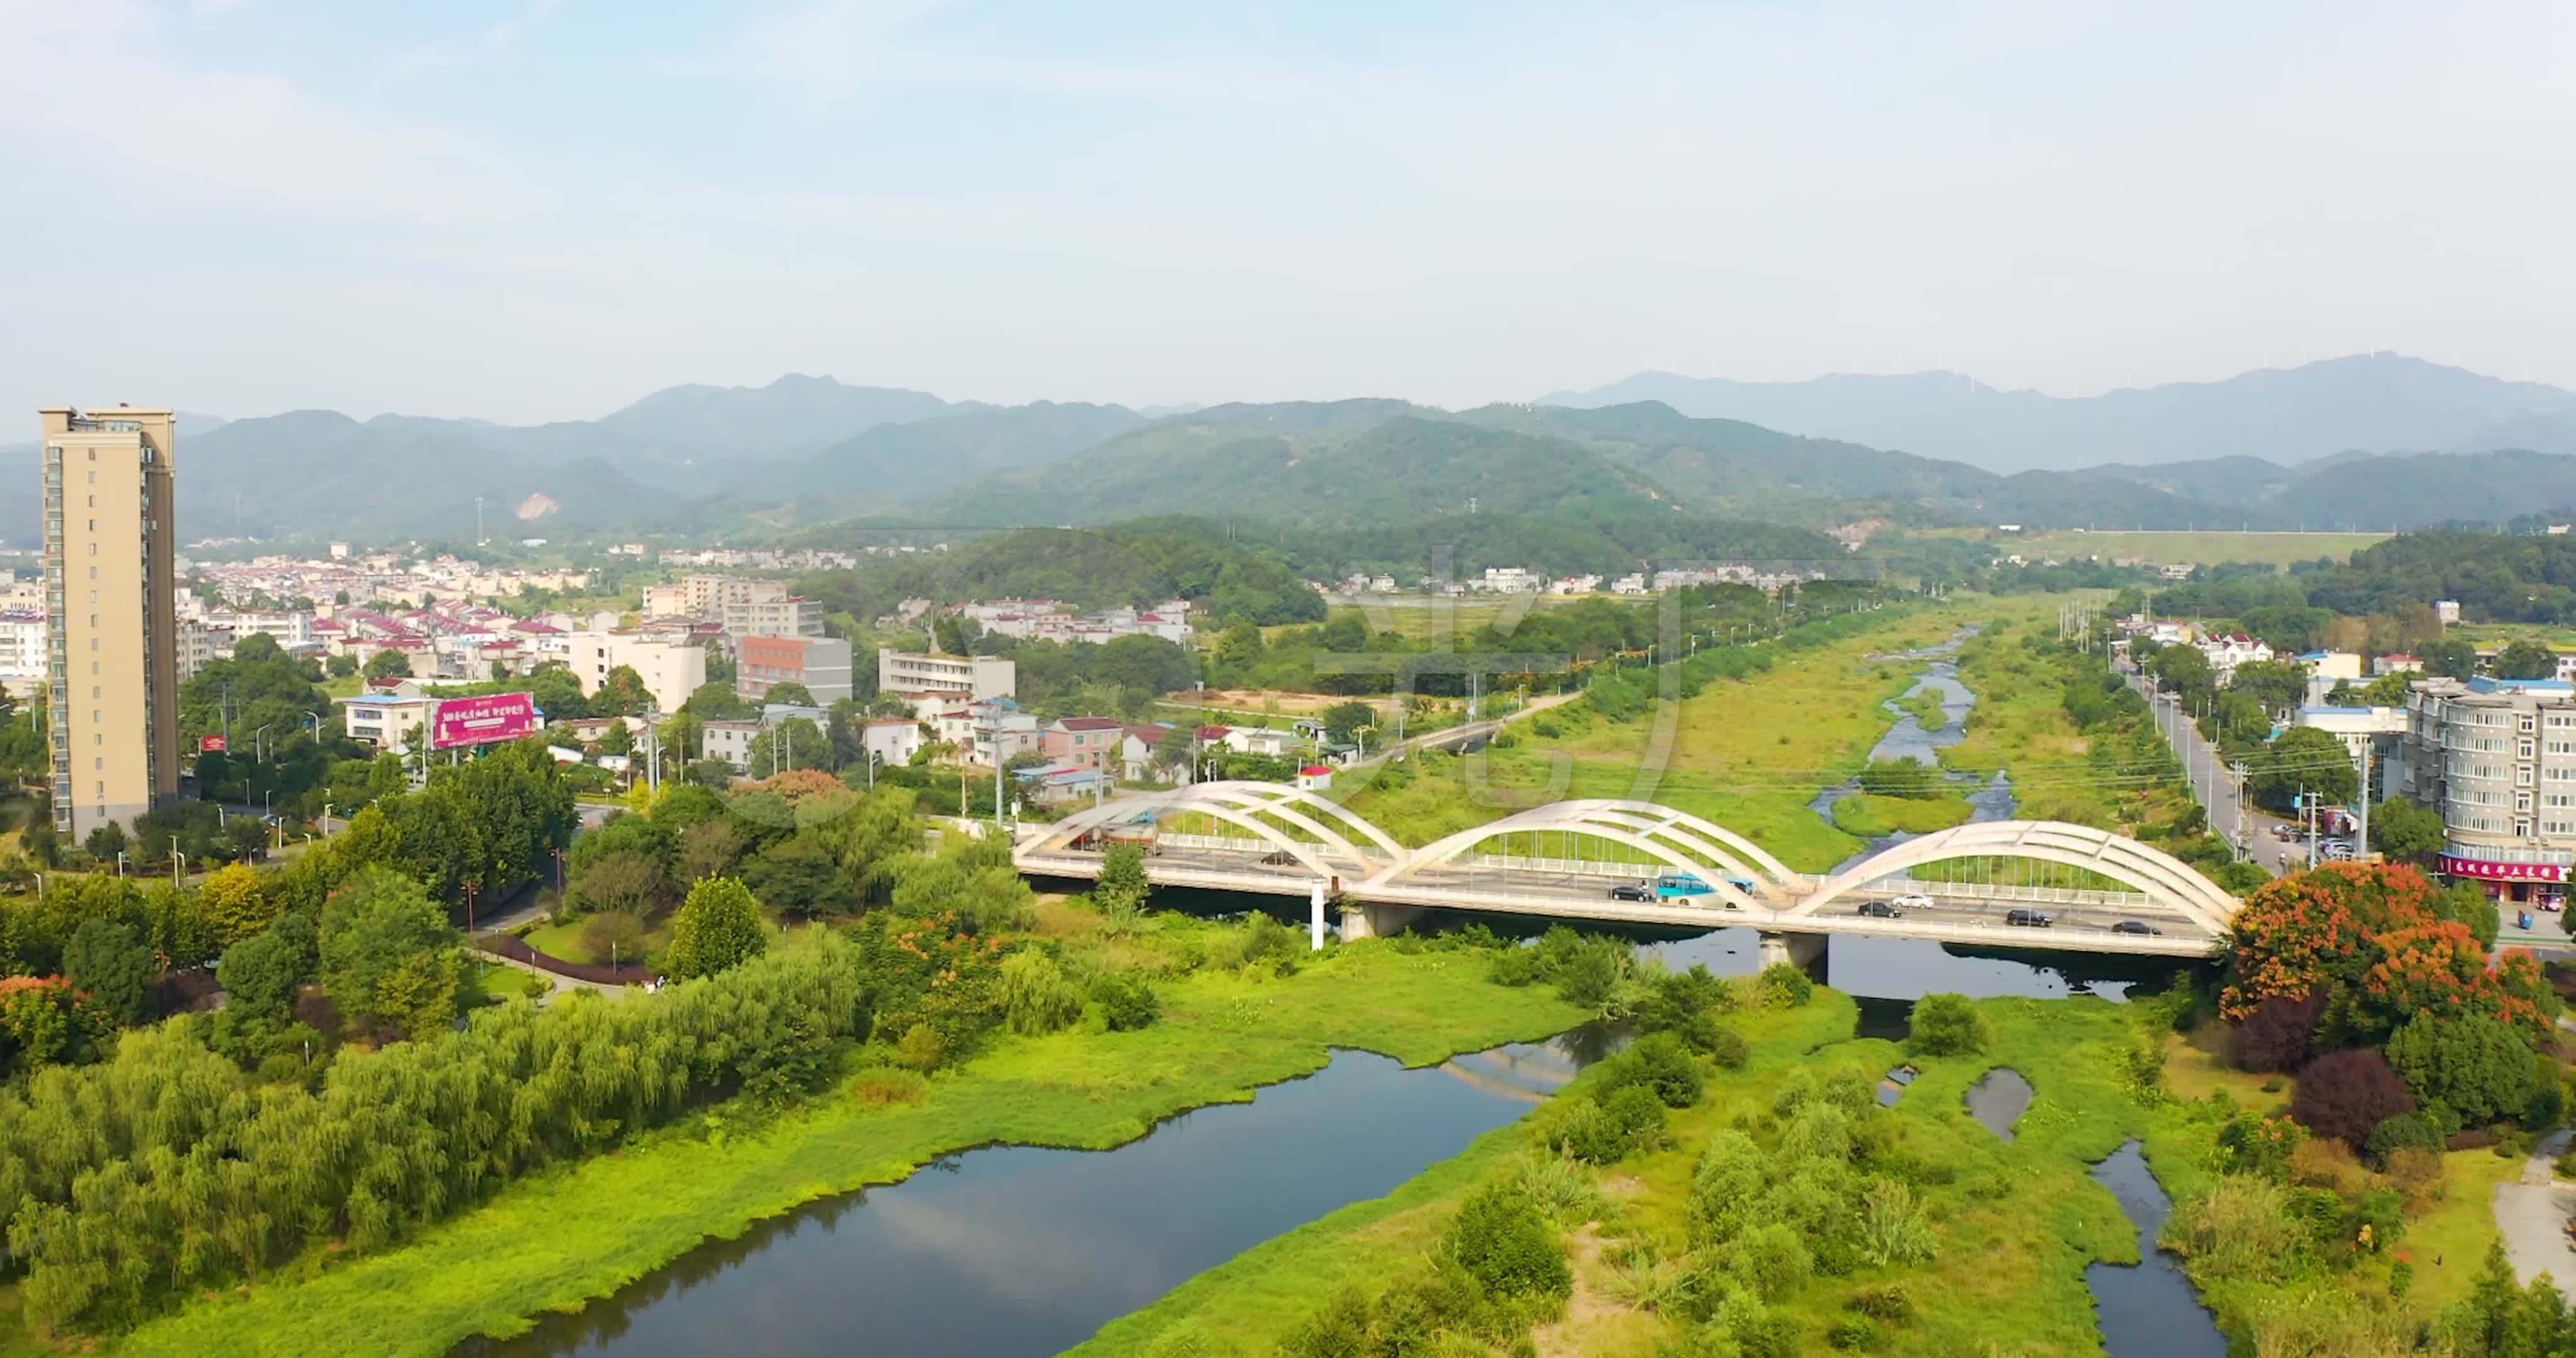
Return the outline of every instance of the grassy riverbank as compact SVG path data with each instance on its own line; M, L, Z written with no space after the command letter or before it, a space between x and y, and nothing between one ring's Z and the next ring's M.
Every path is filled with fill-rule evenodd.
M1588 797L1648 799L1701 815L1747 835L1796 869L1823 871L1863 847L1860 839L1809 810L1813 797L1859 768L1869 749L1896 721L1883 705L1912 686L1921 667L1890 654L1939 642L1970 621L2035 615L2031 599L1976 599L1926 606L1864 633L1807 650L1783 652L1776 667L1743 680L1718 680L1680 706L1668 725L1651 713L1628 722L1610 721L1576 703L1513 725L1512 738L1475 761L1436 755L1415 760L1411 776L1384 776L1345 797L1351 807L1406 843L1417 844L1547 801Z
M2242 1092L2267 1111L2287 1094L2257 1094L2257 1078L2211 1069L2192 1047L2163 1043L2166 1005L2119 1006L2097 998L1977 1001L1989 1038L1975 1056L1910 1058L1898 1043L1855 1037L1856 1005L1822 989L1806 1007L1739 1015L1728 1021L1752 1041L1745 1069L1713 1072L1700 1102L1671 1116L1663 1147L1587 1173L1604 1205L1566 1238L1575 1280L1571 1299L1534 1336L1539 1353L1650 1356L1693 1333L1673 1290L1693 1269L1692 1192L1702 1153L1723 1130L1769 1127L1775 1099L1790 1082L1846 1071L1870 1078L1909 1059L1923 1072L1886 1114L1939 1243L1931 1262L1810 1278L1768 1306L1793 1322L1796 1353L1829 1352L1828 1334L1851 1323L1854 1302L1890 1283L1901 1284L1912 1314L1876 1327L1871 1351L1906 1354L2078 1355L2103 1351L2085 1267L2139 1262L2134 1229L2089 1168L2133 1137L2177 1203L2207 1190L2217 1177L2217 1137ZM1354 1205L1253 1249L1106 1327L1076 1353L1088 1358L1264 1355L1339 1294L1373 1291L1421 1264L1471 1192L1520 1172L1585 1087L1581 1081L1546 1110L1488 1136L1382 1199ZM2405 1240L2418 1312L2463 1293L2494 1231L2485 1206L2500 1160L2481 1150L2445 1156L2447 1196L2411 1220ZM1967 1116L1966 1090L1994 1066L2012 1066L2033 1083L2034 1099L2005 1142ZM2232 1330L2246 1330L2283 1289L2223 1282L2205 1299ZM2386 1295L2394 1252L2351 1263L2335 1284L2365 1295ZM2227 1098L2181 1098L2183 1086Z
M1834 806L1834 822L1844 832L1867 839L1900 832L1922 834L1953 827L1966 822L1975 809L1962 797L1905 798L1855 792L1838 799Z
M1405 954L1382 942L1339 947L1284 979L1202 971L1164 982L1162 1021L1134 1032L1062 1032L1041 1038L1000 1037L985 1054L935 1078L920 1104L864 1105L846 1085L755 1134L727 1134L723 1124L675 1126L608 1155L512 1185L488 1203L393 1250L334 1268L318 1260L229 1297L210 1299L128 1336L113 1351L137 1354L442 1353L464 1337L525 1329L525 1317L604 1295L716 1236L727 1236L818 1197L900 1179L940 1155L992 1142L1103 1149L1140 1137L1158 1120L1200 1105L1249 1099L1257 1087L1319 1070L1338 1046L1381 1052L1411 1064L1562 1031L1587 1016L1543 989L1510 990L1487 982L1483 956L1450 952Z

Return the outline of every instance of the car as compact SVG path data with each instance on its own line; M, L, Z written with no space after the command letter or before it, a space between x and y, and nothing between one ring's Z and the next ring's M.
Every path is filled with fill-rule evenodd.
M1621 901L1650 901L1656 899L1654 889L1642 883L1620 883L1609 888L1608 895L1609 899Z
M1856 912L1859 916L1891 919L1900 917L1902 912L1898 902L1872 899L1861 902Z
M2008 926L2017 927L2043 928L2052 926L2053 921L2050 916L2040 911L2023 908L2014 908L2006 912L2005 922Z
M2350 860L2356 855L2353 845L2345 840L2326 840L2320 844L2320 855L2330 860Z
M2161 930L2143 921L2134 919L2124 919L2111 926L2111 933L2148 936L2161 936Z
M1900 910L1934 909L1935 903L1929 895L1921 893L1905 893L1894 897L1891 903Z

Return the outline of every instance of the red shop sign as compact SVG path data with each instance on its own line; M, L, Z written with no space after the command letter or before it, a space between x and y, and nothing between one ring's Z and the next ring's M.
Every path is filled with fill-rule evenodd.
M2564 880L2565 869L2557 864L2479 860L2445 854L2439 856L2439 871L2445 875L2473 877L2487 880L2559 882Z

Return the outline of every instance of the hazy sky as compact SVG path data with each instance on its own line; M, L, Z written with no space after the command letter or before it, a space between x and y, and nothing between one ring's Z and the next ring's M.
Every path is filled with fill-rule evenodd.
M591 417L676 381L758 384L791 370L972 398L1167 401L1391 395L1456 406L1605 382L1644 367L1752 379L1946 367L2064 394L2380 349L2576 387L2576 177L2569 174L2576 7L2561 3L1963 3L1656 5L1537 3L752 3L0 0L9 78L0 84L0 404L148 400L233 417L310 406L523 420Z

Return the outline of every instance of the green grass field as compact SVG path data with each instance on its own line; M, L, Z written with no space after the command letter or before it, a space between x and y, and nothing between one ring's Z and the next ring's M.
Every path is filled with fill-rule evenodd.
M1164 1019L1143 1031L997 1039L990 1051L937 1078L923 1103L868 1108L841 1087L761 1132L728 1136L685 1125L650 1134L620 1150L510 1185L490 1201L392 1251L333 1266L311 1258L262 1282L147 1326L116 1346L128 1354L440 1354L476 1333L512 1334L532 1315L607 1294L714 1236L730 1236L815 1198L902 1179L934 1157L992 1142L1104 1149L1144 1135L1158 1119L1208 1103L1249 1100L1255 1088L1321 1069L1340 1046L1377 1051L1420 1066L1466 1051L1559 1033L1588 1016L1545 991L1491 985L1482 955L1448 952L1405 955L1384 943L1340 947L1285 980L1199 972L1163 983Z
M1834 823L1847 833L1867 839L1900 832L1923 834L1964 824L1974 809L1964 798L1952 797L1913 799L1854 792L1839 799L1834 806Z
M2236 532L2212 530L2112 531L2055 530L2025 533L2004 533L1978 529L1967 535L1992 544L1999 550L2035 558L2067 559L2098 555L2114 558L2137 556L2151 563L2204 565L2230 561L2268 563L2285 567L2292 562L2328 557L2340 562L2356 551L2392 536L2381 532Z
M1541 802L1593 797L1646 799L1698 814L1747 835L1797 870L1824 870L1861 848L1861 841L1808 809L1818 792L1847 778L1896 719L1881 705L1912 685L1920 665L1882 656L1943 640L1969 622L2054 615L2054 600L2030 596L2000 600L1974 597L1920 610L1861 636L1784 656L1774 669L1745 682L1719 681L1683 704L1667 729L1650 714L1632 722L1610 722L1578 702L1513 724L1512 743L1472 760L1439 755L1418 759L1410 782L1387 778L1339 792L1349 806L1403 842L1417 845Z

